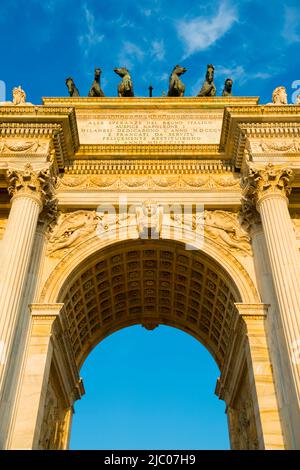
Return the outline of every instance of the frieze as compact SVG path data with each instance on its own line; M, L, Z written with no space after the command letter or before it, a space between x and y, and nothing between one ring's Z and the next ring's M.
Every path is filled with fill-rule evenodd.
M50 144L49 141L42 141L38 139L32 140L28 140L20 139L16 140L12 139L6 140L0 140L0 154L6 155L17 154L18 156L21 154L27 155L30 154L47 154L49 149Z
M240 178L231 174L225 173L213 175L207 174L199 175L195 174L173 175L121 175L88 175L84 176L66 175L59 179L57 187L60 191L87 190L93 190L97 189L106 190L131 189L164 189L168 188L177 189L189 189L189 190L201 188L202 189L227 190L240 190Z
M269 153L273 154L280 153L280 154L285 153L300 153L300 140L292 139L294 140L288 139L275 140L264 140L256 141L250 140L250 148L253 153Z

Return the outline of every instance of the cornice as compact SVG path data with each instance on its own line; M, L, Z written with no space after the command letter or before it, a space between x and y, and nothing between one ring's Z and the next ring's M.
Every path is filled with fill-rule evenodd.
M101 159L115 157L124 158L128 158L128 156L135 158L140 158L144 156L152 156L167 157L171 156L175 158L194 158L201 155L208 157L225 159L226 157L224 153L220 153L218 144L149 144L145 145L137 144L106 144L102 145L81 145L75 156L75 158L83 159L92 156L97 157Z
M22 106L0 106L0 139L6 142L6 139L42 139L52 139L56 159L58 167L62 169L64 166L64 161L69 157L75 154L79 147L79 140L75 110L69 107ZM12 156L21 156L22 152L12 152Z
M300 106L291 105L283 106L265 105L267 106L229 107L224 110L224 116L220 142L220 151L232 156L235 167L241 168L247 143L248 140L258 138L272 138L276 137L285 138L294 138L300 136L300 128L299 124L300 116Z
M231 162L219 159L215 160L183 159L177 160L147 159L143 160L121 159L106 159L108 160L82 159L77 158L66 162L65 169L65 174L75 175L96 174L118 174L136 174L141 175L145 174L149 175L154 174L161 175L174 174L178 174L182 175L192 173L209 173L214 172L218 173L225 172L233 172Z
M181 97L158 97L154 98L142 97L127 98L109 97L100 98L80 97L73 98L67 97L43 97L43 105L50 106L54 105L59 106L71 106L77 108L93 109L97 108L106 109L137 109L141 108L146 109L174 109L178 108L181 109L208 109L223 108L227 106L251 106L258 104L259 98L255 97Z

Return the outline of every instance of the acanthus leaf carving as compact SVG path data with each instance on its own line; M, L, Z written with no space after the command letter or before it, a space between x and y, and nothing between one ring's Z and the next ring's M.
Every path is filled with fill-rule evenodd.
M245 192L248 198L249 196L256 204L265 194L276 193L288 197L291 191L291 183L293 179L293 171L289 168L281 166L276 166L270 163L261 168L252 166L249 167L248 174L245 178Z
M50 165L42 169L34 170L30 163L26 163L23 169L9 169L7 172L7 176L9 183L8 192L11 197L16 197L24 195L29 195L36 198L41 205L41 206L46 204L53 199L54 189L56 182L56 177Z

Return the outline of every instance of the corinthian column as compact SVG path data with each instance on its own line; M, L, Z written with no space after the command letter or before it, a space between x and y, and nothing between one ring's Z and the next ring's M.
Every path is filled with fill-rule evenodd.
M16 329L20 304L26 283L28 269L34 243L34 239L39 216L44 206L48 204L51 199L52 189L50 165L42 170L34 171L30 164L26 164L22 170L9 170L7 176L10 184L9 192L12 197L11 206L8 222L3 240L0 273L0 399L4 399L3 392L5 373L9 371L9 361L13 339Z
M247 195L260 213L273 280L280 318L282 325L289 358L289 363L293 377L296 394L298 401L297 405L299 410L300 398L300 362L297 348L300 338L300 286L299 255L294 232L288 209L288 197L291 191L290 184L292 177L292 170L269 164L263 168L250 168L247 179Z

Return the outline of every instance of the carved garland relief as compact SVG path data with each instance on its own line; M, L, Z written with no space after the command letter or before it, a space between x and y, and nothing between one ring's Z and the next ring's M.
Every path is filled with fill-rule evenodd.
M133 188L140 189L157 189L170 188L175 189L192 188L213 189L230 190L234 189L238 190L240 187L240 180L232 175L224 174L218 175L211 175L207 174L199 175L188 174L180 175L140 175L107 175L101 176L93 175L81 176L64 175L64 177L58 180L57 188L64 191L81 189L90 190L100 189L105 190Z

